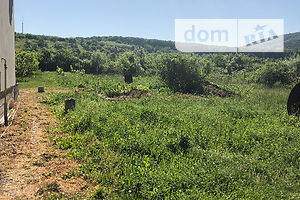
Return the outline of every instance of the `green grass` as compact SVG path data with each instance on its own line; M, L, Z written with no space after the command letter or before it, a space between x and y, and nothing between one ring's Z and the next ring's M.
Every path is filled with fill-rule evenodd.
M22 80L19 80L17 81L20 88L30 88L45 87L45 89L56 89L63 88L60 83L59 80L59 78L56 73L50 72L44 72L36 71L38 72L34 72L34 75L30 77L27 77Z
M55 94L45 101L61 121L61 126L57 131L68 134L64 137L55 137L54 142L60 149L70 149L70 155L84 164L75 174L99 185L99 190L93 194L93 198L116 199L268 199L300 199L300 187L299 183L300 173L300 143L299 139L300 127L299 119L286 114L286 105L289 89L281 87L273 88L268 88L258 85L251 85L243 83L228 83L227 86L239 94L229 98L213 97L209 98L192 96L187 98L179 94L173 94L154 77L150 78L136 78L134 84L129 86L124 84L120 76L99 76L67 74L63 77L59 77L54 73L43 73L26 83L20 84L23 88L42 84L59 85L72 88L80 83L84 84L91 92ZM109 94L113 91L120 94L123 89L131 89L143 87L153 96L127 101L105 101L98 97L97 93ZM64 115L63 102L68 98L76 98L76 110Z

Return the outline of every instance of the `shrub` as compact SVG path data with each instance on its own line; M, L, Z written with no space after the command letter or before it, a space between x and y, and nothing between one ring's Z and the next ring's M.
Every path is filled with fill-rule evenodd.
M295 74L292 69L290 69L288 65L286 63L282 62L269 62L260 69L257 72L257 82L271 87L277 82L279 82L284 85L292 83L295 79Z
M190 93L195 93L199 94L203 93L203 89L202 85L204 78L198 70L199 66L198 60L193 57L187 57L180 54L175 55L167 55L162 59L163 65L161 69L160 74L162 79L166 84L169 88L175 92Z
M85 70L83 69L79 70L81 69L75 70L72 65L70 67L70 72L76 74L76 73L82 75L86 74L85 73ZM57 71L60 75L60 72L58 72L62 70L62 69L58 67L57 70Z
M298 77L300 77L300 56L299 56L296 58L291 60L290 64L290 68L295 71L295 75Z
M58 66L57 67L56 72L60 75L64 75L64 73L63 69Z
M34 72L38 70L38 67L39 63L37 57L38 59L38 55L36 53L30 52L26 52L24 51L16 55L16 77L19 78L23 79L23 78L31 76Z

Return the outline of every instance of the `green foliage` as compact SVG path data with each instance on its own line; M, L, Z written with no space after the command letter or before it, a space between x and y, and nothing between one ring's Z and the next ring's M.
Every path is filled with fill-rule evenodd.
M193 54L177 53L173 42L169 41L149 40L137 38L109 37L75 38L62 38L16 33L16 52L27 51L35 52L38 54L39 68L43 71L55 71L58 65L66 72L77 70L84 71L89 74L125 74L130 73L136 75L156 75L160 74L163 65L162 58L168 56L175 56L180 54L187 59L197 60L197 66L192 66L204 75L207 76L213 72L222 73L227 74L231 76L242 71L249 73L253 72L268 62L278 62L274 59L270 60L261 59L260 57L267 58L279 58L283 60L284 55L288 61L300 52L288 52L280 54L264 53L240 54ZM71 70L70 66L74 67Z
M134 54L135 60L134 64L144 67L146 70L146 54L167 53L176 52L175 46L173 42L169 41L150 40L138 38L112 37L73 38L64 38L16 33L16 52L27 51L37 52L39 56L38 59L40 63L39 68L43 71L55 71L57 66L59 66L66 72L70 71L70 66L72 65L74 70L80 70L84 69L88 74L98 74L105 73L109 74L114 73L123 73L123 69L118 64L118 59L121 54ZM135 73L139 73L143 71L138 71Z
M131 66L133 66L131 62L129 60L127 56L121 55L123 56L120 56L118 60L118 64L121 68L123 72L124 76L126 74L133 74L128 72L132 71L130 72L132 72L134 68Z
M70 156L81 162L80 168L74 172L74 176L80 176L94 184L98 189L89 195L90 199L299 199L299 161L299 119L286 115L286 102L289 91L280 85L291 84L299 78L299 56L289 53L289 57L281 58L287 53L277 54L193 54L177 53L173 42L117 37L64 38L17 34L16 41L18 54L16 70L18 74L23 70L18 63L22 63L28 52L21 51L31 51L28 61L33 62L36 70L36 58L40 62L39 66L42 71L57 71L57 73L43 72L32 73L31 81L19 83L22 88L44 85L48 88L69 88L69 92L53 94L43 102L48 104L61 122L57 131L64 133L58 137L53 136L53 142L61 149L68 150ZM238 94L229 98L220 98L177 94L173 92L203 94L204 77L209 81L217 83ZM50 199L69 198L59 192L55 184L39 189L40 194ZM66 114L64 110L64 100L70 98L76 99L76 109ZM132 84L125 84L121 74L131 74L136 75ZM262 59L254 55L265 57L271 56L279 59ZM270 88L263 85L272 86L279 81L278 87ZM84 85L83 91L78 92L78 85Z
M290 69L294 71L296 76L299 77L300 77L300 57L299 55L296 57L291 59L290 62L290 66L288 67L292 68Z
M56 72L60 75L64 76L64 70L58 66L57 67Z
M240 54L192 54L176 53L165 43L160 41L118 37L68 38L49 37L17 34L17 49L24 49L37 52L41 70L57 71L59 73L35 73L30 81L20 83L20 88L44 85L48 87L68 87L70 92L54 94L43 102L48 104L61 122L58 131L64 135L53 139L54 144L64 150L68 149L69 155L82 163L79 169L73 173L93 183L98 189L90 195L90 199L299 199L299 132L300 128L299 119L286 115L286 102L289 91L280 85L290 84L299 77L299 56L281 59L262 59L252 55ZM176 94L174 92L201 94L203 90L204 75L207 80L217 83L238 94L229 98L221 98ZM76 109L66 114L64 110L64 100L70 98L76 99ZM133 84L127 85L120 74L151 75L151 77L136 76ZM76 92L79 84L84 86L83 92ZM64 195L54 194L50 198L64 198ZM263 85L273 86L276 82L280 83L278 87L270 88ZM105 97L115 98L109 100Z
M59 80L57 73L53 72L46 72L36 71L31 77L24 80L24 79L20 82L18 82L19 87L22 88L30 88L34 87L35 88L40 86L44 86L46 90L50 88L59 89L63 89L63 88L59 86Z
M75 73L83 75L85 74L85 70L84 69L78 70L73 69L73 68L72 64L70 67L70 71L71 73Z
M100 94L110 98L124 96L131 96L138 97L148 93L151 91L156 93L164 91L168 93L168 89L162 84L158 81L156 77L150 78L136 78L134 83L129 85L125 84L124 80L122 76L114 76L113 81L110 76L105 75L96 77L91 75L86 74L82 74L74 73L67 73L69 72L65 73L63 78L55 80L59 86L67 87L71 89L75 88L80 84L84 86L86 91L91 91L97 94ZM50 78L53 75L49 75ZM145 84L145 79L147 81Z
M119 56L117 63L121 68L124 75L136 75L140 69L140 63L137 57L134 53L130 52L127 52Z
M99 51L95 51L97 52L93 52L91 56L91 61L90 66L87 70L88 73L95 74L99 74L103 73L104 69L109 68L107 67L109 60L106 55L106 54Z
M77 63L77 59L73 54L71 50L65 49L60 49L60 50L56 52L56 53L53 57L53 61L56 65L61 67L64 71L70 71L70 67L71 65L75 65Z
M195 93L199 94L203 93L203 89L202 85L204 80L202 76L199 71L198 60L192 57L192 58L178 54L179 55L165 56L163 59L163 65L161 69L160 75L162 79L171 90L176 92L189 93Z
M271 87L277 82L278 82L284 85L292 83L295 79L295 74L292 70L289 65L283 62L268 62L261 68L257 70L257 82L264 84Z
M38 67L39 63L37 59L37 54L32 52L22 52L16 55L16 67L15 65L16 73L16 77L22 79L26 77L30 77L34 72L38 70Z
M213 64L213 62L207 59L203 59L202 63L201 61L202 69L203 73L206 75L210 74L212 71L214 67Z
M285 43L284 47L286 48L284 49L295 50L299 50L300 48L300 32L298 32L294 33L286 34L284 37Z
M83 163L75 174L93 182L99 189L90 195L91 199L103 198L108 199L285 199L298 199L300 195L298 191L299 163L299 132L300 124L296 117L287 116L285 106L289 91L282 87L273 88L263 87L262 85L228 82L228 87L233 87L240 91L240 95L227 98L199 98L192 96L188 97L180 95L167 95L159 90L162 86L152 77L137 77L134 83L139 87L145 87L153 96L127 101L105 101L96 95L106 90L114 90L115 85L122 85L122 76L106 76L80 75L72 73L67 73L62 77L52 73L46 73L38 80L43 80L50 77L54 83L72 88L77 84L82 83L87 89L82 93L71 92L54 94L44 103L48 103L61 122L60 132L67 133L64 137L54 138L54 143L62 149L69 149L69 155ZM63 107L64 100L69 98L76 98L76 109L65 115ZM91 89L97 85L97 93Z

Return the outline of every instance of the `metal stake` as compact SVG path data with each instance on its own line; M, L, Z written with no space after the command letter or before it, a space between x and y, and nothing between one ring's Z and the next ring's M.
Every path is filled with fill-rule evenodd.
M7 62L5 58L1 58L1 61L4 62L4 82L5 90L4 95L5 93L4 102L4 118L5 126L8 126L8 117L7 102Z

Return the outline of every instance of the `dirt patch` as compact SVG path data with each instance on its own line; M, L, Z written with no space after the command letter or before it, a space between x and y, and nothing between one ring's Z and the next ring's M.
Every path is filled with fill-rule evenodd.
M59 193L71 196L81 194L83 195L88 192L95 189L82 179L73 177L70 179L63 179L70 170L80 167L79 164L67 157L66 152L59 150L54 146L52 146L49 137L49 130L59 124L53 115L47 111L47 106L39 103L47 93L38 94L36 89L20 89L20 99L21 103L12 125L0 140L0 200L13 199L43 199L52 194Z
M218 86L207 81L204 83L204 87L205 93L210 95L222 97L222 98L229 97L236 95L234 92L221 88Z

